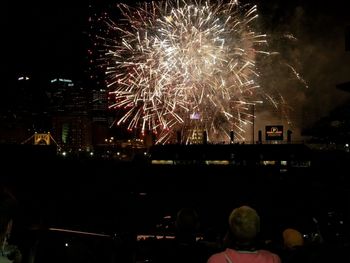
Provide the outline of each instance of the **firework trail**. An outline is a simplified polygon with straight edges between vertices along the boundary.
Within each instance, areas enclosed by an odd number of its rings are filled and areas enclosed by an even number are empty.
[[[295,77],[307,88],[308,88],[308,84],[307,83],[300,75],[293,66],[292,66],[288,64],[286,64],[287,67],[291,69]]]
[[[210,142],[226,140],[232,129],[239,140],[245,140],[245,130],[253,120],[251,106],[262,102],[262,98],[266,97],[258,84],[259,74],[256,61],[258,56],[266,54],[266,35],[256,33],[253,26],[258,15],[256,6],[242,6],[236,1],[178,1],[170,1],[154,2],[132,7],[122,4],[118,5],[122,17],[116,21],[110,18],[105,20],[108,26],[108,36],[104,37],[106,72],[108,87],[114,102],[110,107],[121,110],[124,114],[115,122],[119,125],[127,125],[128,129],[136,129],[142,132],[151,131],[157,135],[157,143],[164,143],[172,140],[177,132],[181,131],[183,141],[190,142],[194,134],[199,131],[206,131]]]

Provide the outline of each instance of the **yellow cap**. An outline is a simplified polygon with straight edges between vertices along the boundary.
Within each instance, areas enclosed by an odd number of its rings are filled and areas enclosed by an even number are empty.
[[[304,240],[302,234],[298,231],[294,229],[288,228],[283,231],[283,235],[284,245],[289,248],[292,248],[296,246],[301,246],[304,244]]]

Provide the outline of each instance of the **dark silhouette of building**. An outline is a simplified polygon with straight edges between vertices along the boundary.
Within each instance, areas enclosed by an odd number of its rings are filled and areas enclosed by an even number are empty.
[[[92,148],[92,136],[91,119],[89,113],[89,92],[81,86],[81,84],[76,85],[72,80],[63,78],[56,78],[51,80],[51,83],[49,91],[50,101],[50,108],[52,119],[52,133],[59,146],[65,150],[74,152],[81,151],[90,151]]]

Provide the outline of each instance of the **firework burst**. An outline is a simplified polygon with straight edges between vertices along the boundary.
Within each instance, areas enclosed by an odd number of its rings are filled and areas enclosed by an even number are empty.
[[[206,131],[210,142],[226,140],[232,129],[239,140],[245,140],[245,129],[253,119],[251,106],[261,102],[262,92],[258,83],[259,75],[256,60],[260,54],[265,54],[266,35],[255,33],[254,24],[257,17],[257,6],[242,6],[236,1],[169,1],[153,2],[133,7],[122,4],[118,5],[121,16],[119,20],[105,19],[108,26],[108,36],[103,37],[106,49],[104,59],[109,90],[114,102],[110,107],[121,110],[123,114],[115,123],[119,125],[126,125],[129,130],[136,129],[142,132],[151,131],[157,135],[157,143],[164,143],[172,140],[177,132],[181,132],[183,141],[190,142],[197,131]]]

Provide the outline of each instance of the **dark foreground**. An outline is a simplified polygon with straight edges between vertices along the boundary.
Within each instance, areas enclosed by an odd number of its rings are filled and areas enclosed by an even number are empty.
[[[333,151],[321,152],[313,151],[307,152],[311,165],[306,167],[302,166],[259,165],[255,162],[237,162],[233,165],[206,164],[202,162],[193,162],[190,155],[173,165],[154,165],[149,159],[137,158],[129,162],[124,162],[94,158],[59,158],[46,152],[10,152],[6,154],[2,151],[1,183],[12,190],[18,198],[20,209],[17,221],[17,235],[22,236],[33,228],[38,229],[57,228],[84,231],[122,237],[127,240],[142,234],[173,234],[173,225],[176,212],[183,207],[192,207],[198,211],[201,224],[197,234],[204,236],[209,233],[219,238],[223,236],[227,229],[227,216],[234,207],[245,204],[255,207],[262,217],[262,235],[266,239],[277,237],[285,227],[295,226],[307,237],[311,236],[320,228],[337,235],[338,239],[345,243],[349,236],[350,200],[350,180],[348,176],[349,158],[348,153]],[[284,154],[276,152],[276,156]],[[252,149],[252,155],[257,153]]]

